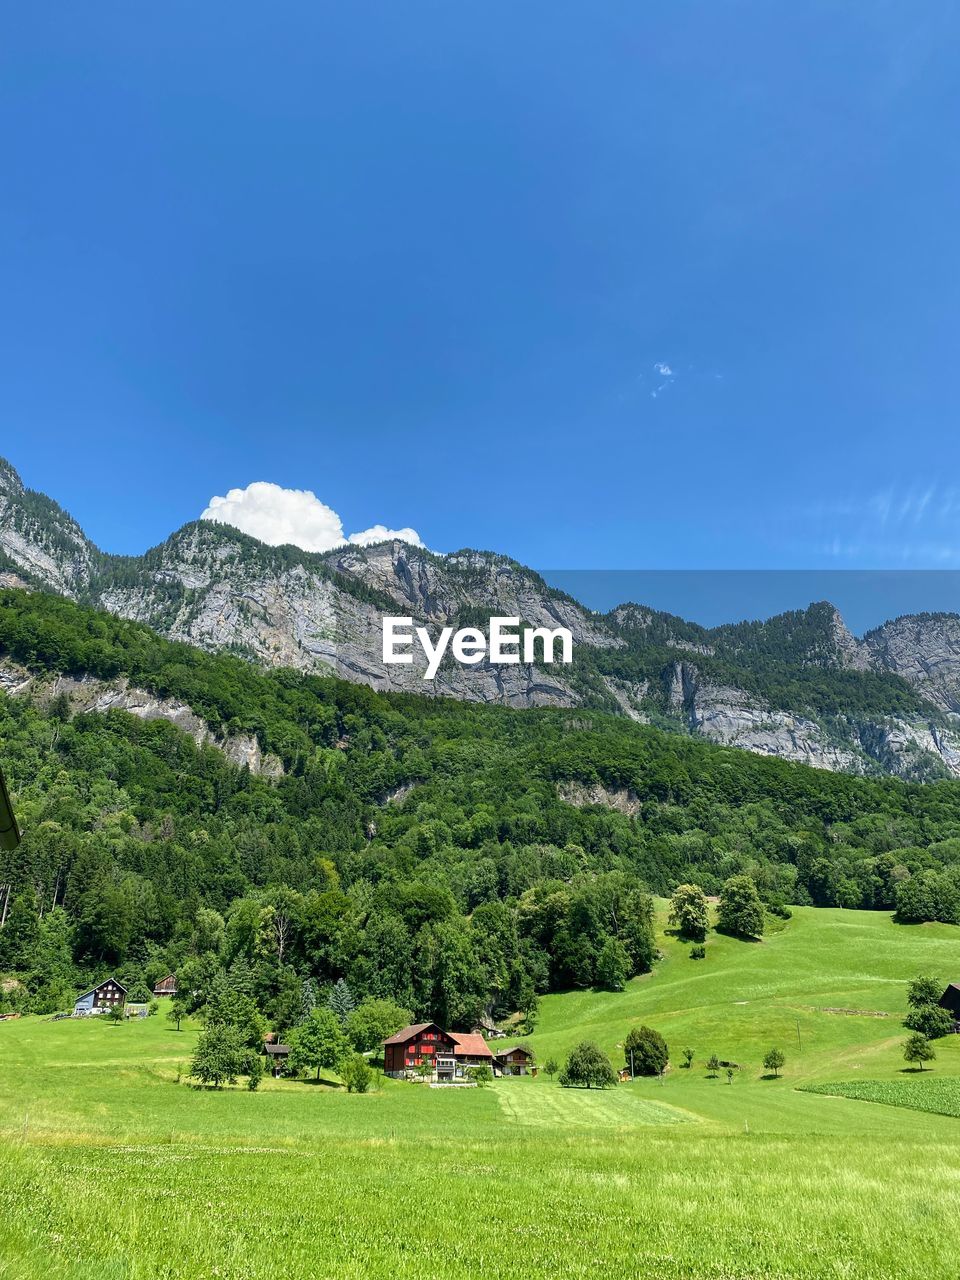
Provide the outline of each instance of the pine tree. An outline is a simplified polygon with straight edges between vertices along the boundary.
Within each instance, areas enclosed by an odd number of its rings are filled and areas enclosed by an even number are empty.
[[[342,1024],[345,1024],[349,1016],[355,1007],[356,1002],[345,980],[341,978],[333,985],[328,1001],[328,1006],[336,1015]]]
[[[310,976],[302,981],[301,996],[301,1021],[306,1020],[318,1003],[316,985],[314,981]]]

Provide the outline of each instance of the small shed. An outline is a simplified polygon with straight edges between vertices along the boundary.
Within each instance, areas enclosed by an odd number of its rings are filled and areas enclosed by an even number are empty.
[[[267,1042],[264,1046],[264,1053],[275,1076],[280,1074],[291,1052],[291,1045]]]
[[[177,993],[176,979],[174,974],[169,974],[154,985],[153,993],[156,998],[169,997],[175,997]]]
[[[949,984],[938,1002],[940,1006],[948,1011],[956,1021],[960,1022],[960,983]]]
[[[126,1001],[127,988],[114,978],[109,978],[77,997],[74,1007],[74,1016],[83,1016],[103,1013],[118,1005],[122,1007]]]

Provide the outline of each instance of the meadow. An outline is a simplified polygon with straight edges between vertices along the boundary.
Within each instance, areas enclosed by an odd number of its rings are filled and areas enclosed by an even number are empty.
[[[582,992],[546,997],[533,1045],[542,1063],[589,1036],[620,1062],[626,1030],[642,1020],[664,1032],[673,1062],[664,1080],[639,1081],[605,1092],[565,1091],[548,1078],[504,1080],[484,1089],[447,1091],[385,1081],[368,1095],[349,1095],[331,1078],[315,1083],[267,1080],[260,1090],[195,1091],[183,1077],[197,1032],[192,1025],[178,1033],[162,1016],[116,1027],[92,1020],[51,1022],[29,1017],[0,1026],[0,1277],[63,1280],[159,1280],[364,1277],[383,1271],[402,1278],[444,1271],[499,1279],[598,1275],[733,1280],[949,1276],[956,1273],[951,1225],[960,1213],[960,1119],[919,1108],[917,1099],[955,1096],[960,1072],[960,1036],[937,1042],[937,1059],[923,1077],[905,1072],[900,1050],[906,981],[921,971],[955,979],[960,968],[960,940],[948,925],[896,926],[883,914],[806,909],[760,944],[711,936],[702,962],[660,928],[661,963],[621,993]],[[760,1063],[773,1044],[787,1055],[782,1079],[768,1079]],[[710,1053],[740,1064],[731,1083],[704,1070]],[[690,1071],[677,1066],[687,1043],[696,1054]],[[834,1095],[805,1091],[839,1081]]]

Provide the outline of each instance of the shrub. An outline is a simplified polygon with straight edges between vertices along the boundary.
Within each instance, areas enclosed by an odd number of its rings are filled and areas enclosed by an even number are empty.
[[[468,1078],[481,1088],[493,1080],[493,1073],[489,1065],[485,1064],[479,1064],[468,1068],[466,1074]]]
[[[348,1092],[365,1093],[369,1090],[373,1076],[373,1072],[366,1059],[360,1054],[355,1054],[342,1065],[340,1073],[342,1080],[346,1085]]]
[[[694,960],[700,960],[705,958],[706,954],[706,947],[703,943],[692,946],[689,953],[689,957]]]

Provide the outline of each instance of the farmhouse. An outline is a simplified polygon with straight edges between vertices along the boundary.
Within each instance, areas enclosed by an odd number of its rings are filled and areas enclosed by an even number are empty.
[[[950,983],[939,1000],[939,1005],[950,1013],[956,1022],[960,1023],[960,983]]]
[[[532,1052],[524,1046],[516,1045],[511,1048],[502,1048],[494,1052],[495,1068],[500,1074],[505,1076],[516,1075],[537,1074],[537,1069]]]
[[[156,983],[152,992],[156,998],[169,997],[175,997],[177,993],[176,979],[174,974],[170,974]]]
[[[493,1055],[481,1035],[449,1033],[435,1023],[409,1025],[384,1041],[384,1069],[386,1074],[394,1078],[417,1077],[438,1081],[452,1081],[462,1077],[467,1067],[479,1065],[493,1066]]]
[[[74,1016],[83,1016],[102,1013],[118,1005],[122,1007],[125,1003],[127,991],[126,987],[114,978],[109,978],[76,998],[74,1009]]]

